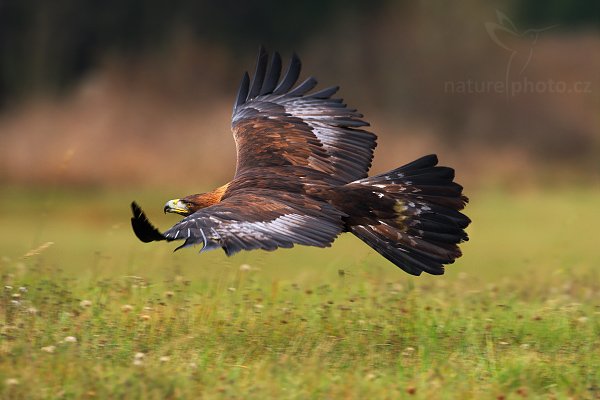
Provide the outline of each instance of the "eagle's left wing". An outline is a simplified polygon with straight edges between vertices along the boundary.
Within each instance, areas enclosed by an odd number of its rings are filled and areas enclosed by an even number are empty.
[[[135,205],[132,223],[137,236],[142,240],[185,240],[180,248],[198,244],[203,244],[203,251],[221,247],[229,256],[241,250],[289,248],[296,244],[321,247],[328,247],[343,230],[342,213],[327,203],[316,201],[304,196],[263,189],[238,193],[215,205],[203,209],[185,218],[157,237],[154,231],[158,232],[149,222],[141,210],[136,219]]]

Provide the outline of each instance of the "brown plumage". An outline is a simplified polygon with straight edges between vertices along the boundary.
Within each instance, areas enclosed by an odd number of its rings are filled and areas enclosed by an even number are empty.
[[[464,230],[471,221],[460,212],[468,200],[462,193],[462,187],[453,181],[455,172],[450,168],[437,166],[436,155],[426,156],[404,166],[380,175],[367,177],[376,144],[376,136],[362,128],[368,125],[356,110],[350,109],[339,98],[332,98],[339,88],[333,87],[310,93],[317,83],[312,77],[295,86],[300,73],[300,60],[294,55],[285,74],[281,79],[281,57],[275,52],[268,67],[268,55],[261,47],[252,83],[247,73],[243,77],[233,111],[232,128],[237,150],[236,172],[232,181],[211,192],[193,195],[169,201],[164,210],[181,214],[186,217],[163,233],[154,228],[136,203],[132,203],[132,226],[139,239],[145,242],[183,240],[181,247],[202,244],[202,251],[221,247],[228,256],[242,250],[288,248],[295,244],[328,247],[341,232],[351,232],[396,265],[411,274],[418,275],[423,271],[433,274],[442,274],[445,266],[461,255],[458,244],[469,239]]]
[[[220,187],[209,192],[198,194],[189,195],[180,200],[187,204],[187,214],[190,214],[199,210],[216,204],[220,202],[224,195],[230,183],[228,183]],[[169,212],[169,210],[165,208],[165,212]]]

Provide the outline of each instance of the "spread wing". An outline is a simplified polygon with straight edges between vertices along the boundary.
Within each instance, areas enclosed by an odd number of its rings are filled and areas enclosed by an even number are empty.
[[[318,83],[312,76],[294,87],[299,76],[301,67],[300,60],[294,54],[284,76],[281,80],[281,57],[275,52],[267,71],[268,55],[262,47],[259,52],[256,70],[251,83],[247,72],[241,83],[233,110],[232,127],[237,149],[237,160],[236,177],[252,169],[277,166],[294,166],[316,170],[337,179],[337,183],[346,183],[366,177],[372,161],[377,136],[360,128],[369,125],[356,110],[347,108],[340,98],[332,98],[339,88],[332,87],[308,94]]]
[[[287,194],[279,191],[265,190],[256,190],[236,194],[215,205],[203,209],[183,219],[161,235],[150,223],[136,204],[132,204],[134,216],[131,221],[137,236],[143,241],[162,240],[185,240],[184,244],[177,249],[198,244],[203,244],[203,251],[221,247],[229,256],[241,250],[289,248],[296,244],[323,247],[328,247],[343,230],[342,213],[327,203],[316,201],[307,197]]]

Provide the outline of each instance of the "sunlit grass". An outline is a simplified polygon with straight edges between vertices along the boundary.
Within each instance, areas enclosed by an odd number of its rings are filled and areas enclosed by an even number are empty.
[[[468,212],[474,221],[471,231],[472,240],[464,246],[465,255],[442,277],[409,277],[348,234],[326,250],[299,247],[272,253],[252,252],[227,259],[220,251],[199,255],[193,250],[172,253],[173,244],[140,244],[130,232],[127,206],[133,195],[119,191],[86,193],[70,192],[49,193],[12,189],[5,191],[0,202],[2,228],[0,325],[0,392],[4,398],[392,398],[415,396],[421,398],[548,398],[593,398],[600,395],[600,256],[592,231],[600,222],[600,193],[588,191],[534,192],[514,195],[488,191],[474,194]],[[150,192],[135,195],[159,226],[165,227],[176,219],[161,214],[163,200]]]

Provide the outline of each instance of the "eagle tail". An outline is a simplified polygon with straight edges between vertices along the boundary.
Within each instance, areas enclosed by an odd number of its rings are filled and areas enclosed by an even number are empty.
[[[462,186],[454,182],[454,169],[447,167],[437,166],[438,161],[436,155],[428,155],[401,167],[377,176],[369,177],[346,185],[345,210],[348,215],[348,229],[359,238],[390,261],[410,274],[419,275],[424,271],[430,274],[440,275],[444,273],[444,265],[453,263],[461,254],[458,244],[469,239],[465,229],[470,224],[470,219],[460,212],[468,202],[468,198],[462,194]]]

